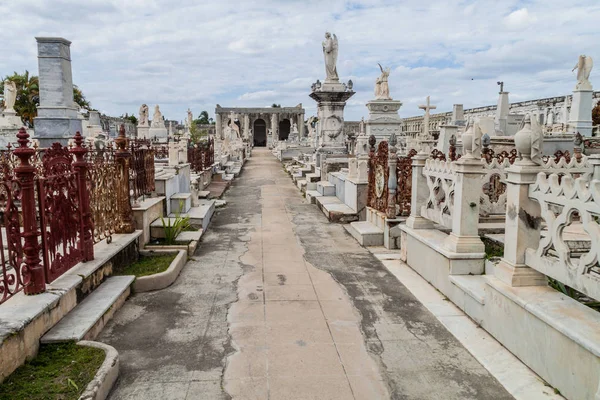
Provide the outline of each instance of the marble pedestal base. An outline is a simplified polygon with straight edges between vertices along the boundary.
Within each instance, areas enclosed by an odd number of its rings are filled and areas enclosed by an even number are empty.
[[[77,132],[83,132],[82,123],[80,119],[52,117],[39,117],[35,119],[35,133],[34,138],[38,140],[41,148],[46,148],[57,142],[65,146],[67,145],[69,140],[73,138]]]
[[[402,101],[390,100],[371,100],[366,105],[369,111],[369,116],[366,122],[366,136],[369,137],[373,134],[376,138],[378,143],[383,140],[387,141],[393,132],[398,133],[401,128],[401,119],[398,113],[398,111],[402,105]]]

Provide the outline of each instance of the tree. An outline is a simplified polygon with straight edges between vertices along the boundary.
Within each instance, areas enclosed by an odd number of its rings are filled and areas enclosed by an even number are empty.
[[[87,110],[91,110],[91,102],[87,101],[84,95],[80,89],[75,85],[73,87],[73,91],[74,101],[79,107]]]
[[[208,117],[210,116],[209,115],[207,111],[202,111],[198,117],[194,122],[199,125],[206,125],[211,124],[212,119]]]
[[[0,93],[4,94],[4,81],[9,80],[15,82],[17,87],[17,95],[14,108],[17,113],[21,118],[24,124],[30,127],[33,127],[34,118],[37,116],[37,108],[39,104],[39,81],[38,76],[30,75],[27,70],[22,74],[15,73],[2,79],[0,83]],[[73,92],[75,103],[84,109],[91,110],[91,105],[82,92],[78,87],[74,85]]]
[[[22,75],[15,72],[10,76],[6,76],[0,83],[0,93],[4,94],[4,81],[9,80],[15,82],[17,89],[17,94],[14,109],[21,118],[24,124],[32,128],[34,119],[37,115],[37,107],[39,104],[39,81],[37,76],[30,76],[27,70]]]
[[[271,107],[274,108],[281,108],[281,106],[282,105],[278,104],[273,103]]]
[[[131,121],[131,123],[137,126],[138,122],[138,120],[133,114],[129,116],[127,115],[126,115],[123,117],[121,117],[127,120]]]
[[[592,125],[595,126],[596,126],[600,125],[600,102],[598,102],[594,108],[592,110]]]

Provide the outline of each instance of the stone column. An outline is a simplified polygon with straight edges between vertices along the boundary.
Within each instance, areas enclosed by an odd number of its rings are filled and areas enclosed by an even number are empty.
[[[577,89],[573,91],[573,97],[568,124],[569,124],[569,132],[574,134],[579,133],[584,137],[592,137],[592,121],[591,114],[593,106],[593,90],[590,86],[590,89]]]
[[[301,140],[305,135],[305,125],[304,121],[305,119],[305,115],[304,113],[300,113],[298,116],[299,121],[298,122],[299,136]]]
[[[272,136],[272,144],[274,147],[279,140],[278,117],[277,113],[272,113],[274,114],[271,114]]]
[[[171,139],[168,143],[168,164],[171,166],[175,166],[179,164],[179,147],[178,143]]]
[[[484,165],[481,159],[481,145],[482,131],[477,123],[463,135],[463,144],[466,155],[454,164],[458,167],[456,171],[452,217],[452,231],[446,240],[446,247],[455,253],[482,253],[486,250],[478,234],[479,212],[479,204],[481,189],[481,177],[484,172]]]
[[[509,111],[509,92],[500,91],[499,96],[495,118],[495,125],[499,130],[503,132],[503,136],[507,136],[507,123]]]
[[[221,114],[220,114],[216,112],[215,115],[215,137],[219,140],[223,140],[222,131],[222,127]]]
[[[396,171],[397,161],[396,147],[397,142],[395,133],[392,133],[389,139],[388,167],[389,171],[388,180],[388,201],[386,213],[386,217],[389,219],[396,219],[396,201],[397,179]]]
[[[39,140],[41,147],[50,147],[55,141],[67,146],[68,141],[78,132],[82,132],[82,121],[78,117],[78,107],[74,102],[70,50],[71,42],[63,38],[49,37],[37,37],[39,78],[39,91],[40,103],[37,109],[38,115],[35,119],[35,138]]]
[[[522,157],[507,169],[506,191],[507,197],[505,227],[505,238],[504,255],[501,261],[495,268],[495,276],[503,282],[511,286],[547,286],[547,280],[545,276],[525,264],[525,253],[527,248],[538,248],[540,237],[541,209],[538,202],[529,198],[529,186],[536,181],[536,176],[542,169],[539,161],[533,161],[531,155],[532,142],[531,138],[532,132],[529,116],[525,116],[525,125],[515,136],[515,144]]]
[[[414,229],[429,229],[433,228],[433,223],[429,220],[421,216],[421,207],[424,206],[429,196],[429,190],[426,179],[423,175],[423,171],[425,163],[429,156],[426,152],[421,151],[412,158],[412,181],[411,204],[411,213],[406,222],[407,227]]]

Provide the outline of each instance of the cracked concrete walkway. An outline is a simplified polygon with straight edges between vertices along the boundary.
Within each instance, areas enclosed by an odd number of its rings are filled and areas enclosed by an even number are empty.
[[[512,398],[504,389],[371,253],[357,244],[340,225],[330,224],[314,205],[307,204],[278,161],[265,149],[255,149],[241,176],[226,194],[228,206],[217,213],[194,258],[186,266],[176,283],[167,289],[133,296],[98,338],[116,347],[121,357],[121,377],[110,399],[508,399]]]

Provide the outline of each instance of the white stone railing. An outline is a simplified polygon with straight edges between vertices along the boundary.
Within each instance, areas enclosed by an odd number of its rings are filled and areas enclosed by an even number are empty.
[[[540,172],[535,182],[529,186],[529,197],[540,205],[542,222],[538,249],[528,248],[526,252],[525,261],[528,266],[545,275],[557,280],[570,287],[592,298],[600,300],[600,224],[600,167],[597,166],[596,180],[588,172],[575,179],[569,174],[559,176],[564,170],[558,170],[554,173]]]
[[[456,178],[456,167],[454,162],[428,159],[425,163],[422,173],[426,180],[429,191],[429,195],[426,202],[421,208],[421,216],[424,218],[448,228],[452,228],[452,218],[454,203],[454,194]]]
[[[484,217],[499,216],[504,216],[506,212],[506,200],[507,196],[506,189],[507,169],[511,164],[507,158],[503,158],[501,162],[494,158],[489,162],[484,164],[485,175],[483,175],[481,182],[482,186],[480,200],[480,216]],[[542,166],[542,170],[548,174],[556,173],[560,176],[569,176],[573,178],[584,177],[588,179],[592,172],[592,168],[586,156],[582,156],[580,162],[574,157],[568,161],[564,158],[560,158],[558,162],[551,156]]]

